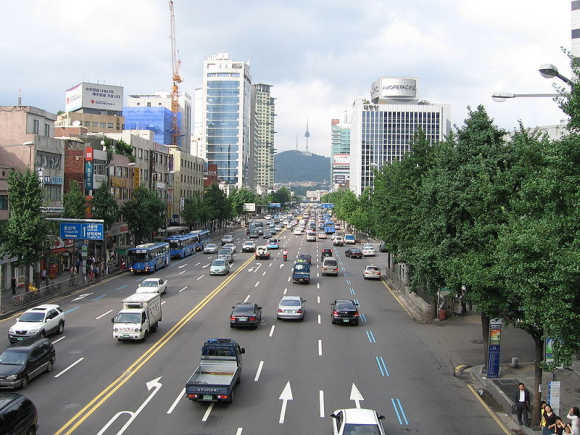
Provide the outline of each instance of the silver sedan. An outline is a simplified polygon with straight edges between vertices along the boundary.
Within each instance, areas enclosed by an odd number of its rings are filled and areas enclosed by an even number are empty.
[[[304,320],[304,307],[305,299],[298,296],[284,296],[280,301],[277,310],[277,319],[298,320]]]

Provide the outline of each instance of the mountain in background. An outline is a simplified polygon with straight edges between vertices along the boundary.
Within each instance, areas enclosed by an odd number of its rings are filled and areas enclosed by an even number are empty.
[[[299,151],[292,150],[280,152],[274,156],[275,168],[275,183],[299,182],[308,181],[324,183],[329,181],[330,175],[330,158],[315,154]]]

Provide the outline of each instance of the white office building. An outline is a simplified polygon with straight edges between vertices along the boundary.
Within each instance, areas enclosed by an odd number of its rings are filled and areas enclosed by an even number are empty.
[[[250,170],[251,143],[250,139],[251,81],[249,63],[231,60],[227,53],[219,53],[206,59],[203,65],[202,99],[201,106],[201,152],[205,152],[205,156],[208,164],[217,164],[217,178],[220,183],[240,188],[251,185]]]
[[[374,170],[401,158],[408,152],[412,151],[412,142],[417,129],[422,129],[430,143],[441,141],[450,130],[450,106],[442,104],[433,104],[416,97],[416,80],[409,78],[384,78],[379,79],[372,84],[370,100],[366,98],[356,98],[352,106],[350,145],[350,189],[359,196],[366,187],[372,187],[374,183]]]
[[[202,88],[195,88],[193,92],[193,119],[191,141],[191,155],[206,159],[206,150],[203,146],[202,137],[202,112],[203,108],[202,104],[203,100],[203,92]]]
[[[580,1],[576,0],[572,0],[571,3],[571,54],[576,58],[580,57]]]

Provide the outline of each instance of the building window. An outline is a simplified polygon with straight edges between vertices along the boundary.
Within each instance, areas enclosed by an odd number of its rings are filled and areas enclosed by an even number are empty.
[[[33,120],[33,133],[35,134],[39,134],[39,127],[40,123],[39,120],[35,120],[37,119]]]
[[[8,195],[0,195],[0,210],[8,210]]]
[[[50,125],[48,124],[44,124],[44,136],[50,137]]]
[[[44,185],[43,192],[43,194],[44,200],[49,201],[60,201],[61,199],[61,185]]]

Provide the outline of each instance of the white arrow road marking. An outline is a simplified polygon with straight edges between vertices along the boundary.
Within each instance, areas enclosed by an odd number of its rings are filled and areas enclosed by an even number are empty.
[[[66,337],[67,336],[63,336],[61,337],[56,340],[52,342],[53,345],[65,339]]]
[[[117,435],[122,435],[157,393],[161,389],[162,385],[159,381],[162,377],[158,377],[146,383],[147,390],[151,392],[149,395],[139,407],[136,411],[121,411],[114,415],[107,423],[98,433],[97,435],[101,435],[122,415],[129,415],[130,417],[123,427],[117,432]]]
[[[256,382],[258,382],[261,372],[263,368],[264,361],[260,361],[256,374],[254,380]]]
[[[183,388],[168,410],[167,410],[166,414],[172,414],[172,413],[182,397],[185,395],[185,388]]]
[[[162,300],[161,305],[163,305],[167,302],[165,301],[163,301]]]
[[[321,356],[322,356],[322,341],[320,338],[318,341],[318,355]]]
[[[202,263],[199,262],[194,265],[197,266],[198,266]]]
[[[254,269],[253,268],[250,268],[247,270],[250,274]]]
[[[209,263],[203,266],[202,267],[202,268],[206,268],[211,264]]]
[[[288,282],[290,282],[291,278],[292,277],[288,277]]]
[[[214,405],[213,401],[208,407],[205,412],[202,418],[202,422],[206,422],[210,414],[213,409]]]
[[[256,282],[254,287],[257,287],[260,283],[260,281],[258,281]]]
[[[354,383],[353,382],[351,389],[350,398],[349,400],[355,401],[356,407],[360,409],[360,401],[363,401],[364,399],[362,395]]]
[[[185,267],[186,265],[187,267],[187,263],[183,264],[177,267],[179,268],[180,268],[180,269]]]
[[[274,332],[275,326],[276,325],[272,325],[271,329],[269,333],[269,337],[272,337]]]
[[[320,304],[320,296],[317,296],[317,303]]]
[[[177,292],[180,293],[187,289],[189,287],[187,286],[186,286],[182,288]]]
[[[195,279],[198,280],[202,279],[204,275],[201,275],[197,278]]]
[[[108,310],[108,311],[96,317],[95,320],[98,320],[111,313],[114,310]]]
[[[250,296],[249,293],[245,299],[244,299],[243,303],[245,303],[249,300]]]
[[[288,381],[282,392],[279,397],[279,400],[283,400],[282,405],[280,413],[279,422],[279,424],[284,424],[287,402],[289,400],[293,400],[292,392],[291,389],[290,382]]]
[[[283,268],[284,264],[280,264],[279,268],[280,266],[280,269]]]
[[[238,427],[236,433],[236,435],[242,435],[243,429],[242,427]]]
[[[185,270],[182,271],[177,274],[180,275],[181,275],[185,273],[187,271]]]
[[[74,299],[72,299],[73,303],[75,301],[79,301],[93,294],[91,291],[90,293],[88,293],[82,294],[77,297]]]
[[[324,418],[324,392],[325,391],[321,390],[319,392],[320,414],[320,418]]]
[[[283,292],[284,295],[288,294],[287,293],[287,288],[285,288]]]
[[[317,318],[317,322],[320,326],[321,322],[321,316],[322,315],[318,314]]]
[[[80,358],[66,368],[54,376],[54,378],[58,378],[59,377],[78,364],[84,360],[84,357],[82,357]]]

